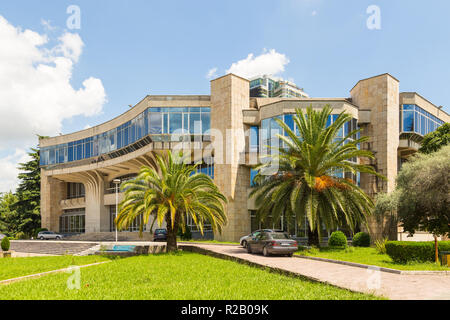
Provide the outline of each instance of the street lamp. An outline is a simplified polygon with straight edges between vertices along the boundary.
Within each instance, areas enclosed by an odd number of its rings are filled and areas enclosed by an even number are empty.
[[[115,186],[116,200],[116,208],[115,212],[116,212],[114,221],[115,227],[115,238],[116,244],[118,241],[118,233],[116,220],[118,215],[118,196],[119,186],[121,182],[121,180],[119,179],[114,179],[113,182],[114,183],[116,187]]]

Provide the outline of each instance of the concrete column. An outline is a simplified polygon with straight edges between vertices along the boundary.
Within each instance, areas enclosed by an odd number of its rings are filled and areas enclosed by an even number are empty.
[[[40,205],[41,219],[41,225],[42,227],[52,231],[59,232],[59,218],[62,213],[62,209],[60,203],[66,196],[66,186],[65,182],[56,179],[45,175],[45,171],[41,169],[41,201]]]
[[[243,117],[242,110],[249,108],[249,81],[232,74],[211,81],[211,128],[221,131],[222,137],[213,137],[213,141],[215,150],[215,168],[214,179],[216,184],[228,199],[227,211],[228,223],[221,234],[215,234],[215,239],[226,241],[237,241],[241,236],[250,232],[250,217],[247,206],[247,190],[250,186],[250,170],[249,168],[239,164],[245,150],[245,141]]]
[[[109,211],[107,207],[104,203],[104,199],[105,181],[104,177],[100,174],[96,172],[89,172],[87,181],[84,182],[85,189],[86,195],[86,209],[85,215],[86,233],[103,232],[109,232],[110,227],[109,216]]]
[[[374,154],[376,159],[365,163],[374,165],[377,171],[387,177],[388,181],[383,181],[371,175],[365,174],[361,174],[361,187],[367,194],[374,198],[379,192],[392,192],[395,188],[395,180],[397,176],[398,164],[397,152],[399,144],[399,81],[387,73],[386,74],[359,81],[350,92],[353,101],[359,108],[371,111],[370,123],[364,125],[362,135],[369,137],[369,142],[364,144],[361,148],[371,150]],[[373,217],[369,219],[369,230],[375,240],[387,236],[391,238],[395,238],[396,230],[395,224],[391,224],[390,219],[385,219],[380,223]]]

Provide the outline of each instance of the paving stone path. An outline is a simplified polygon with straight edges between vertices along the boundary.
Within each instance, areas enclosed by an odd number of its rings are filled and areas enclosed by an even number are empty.
[[[395,300],[450,300],[450,275],[412,275],[396,274],[369,269],[307,259],[283,257],[267,257],[257,254],[248,254],[245,249],[239,246],[223,245],[214,245],[192,244],[194,246],[220,254],[244,260],[261,265],[273,268],[277,268],[340,287],[360,292],[369,293]]]

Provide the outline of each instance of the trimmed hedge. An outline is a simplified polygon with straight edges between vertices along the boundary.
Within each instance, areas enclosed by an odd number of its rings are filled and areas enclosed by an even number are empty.
[[[343,232],[341,231],[336,231],[332,233],[328,241],[328,245],[331,247],[347,247],[347,238]]]
[[[388,241],[385,246],[386,248],[386,253],[391,257],[394,262],[401,263],[406,263],[411,261],[422,262],[435,262],[435,252],[434,241],[426,242],[400,241]],[[440,241],[438,244],[438,248],[439,252],[446,251],[450,251],[450,241]]]
[[[364,232],[360,232],[353,236],[352,245],[356,247],[370,247],[370,240],[371,242],[370,236],[368,233]]]
[[[9,251],[10,247],[10,242],[8,237],[4,237],[1,242],[1,247],[2,251]]]

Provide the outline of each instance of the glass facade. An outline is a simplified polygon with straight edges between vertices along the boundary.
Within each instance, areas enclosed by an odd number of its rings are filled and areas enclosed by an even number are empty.
[[[143,223],[142,220],[142,216],[138,216],[131,224],[128,229],[124,230],[119,230],[117,231],[139,232],[140,225]],[[116,207],[114,204],[113,206],[109,206],[110,210],[110,232],[114,232],[116,229],[114,219],[115,221],[116,215]],[[147,227],[146,225],[143,225],[143,231],[146,231]]]
[[[147,109],[136,117],[118,127],[103,133],[87,138],[59,145],[41,148],[40,153],[40,165],[44,166],[47,165],[66,163],[95,157],[118,150],[132,144],[151,134],[153,141],[173,141],[172,136],[170,136],[175,134],[184,136],[183,141],[191,141],[195,135],[200,136],[200,140],[209,140],[208,134],[210,129],[210,107],[183,107],[179,108],[171,107],[152,107]]]
[[[271,118],[261,120],[261,141],[260,150],[265,154],[271,154],[274,150],[270,148],[281,146],[281,142],[277,135],[282,135],[287,136],[287,134],[277,122],[275,119],[279,119],[283,121],[286,125],[298,135],[299,135],[298,129],[294,121],[294,114],[286,114],[278,116]],[[357,119],[353,118],[350,122],[345,123],[335,138],[336,140],[341,139],[345,137],[351,132],[359,128],[357,124]],[[336,114],[328,116],[327,127],[329,126],[337,119],[338,115]],[[356,135],[349,139],[358,139],[360,135],[357,133]]]
[[[434,131],[445,122],[434,116],[423,109],[416,105],[408,105],[406,104],[401,106],[400,111],[400,120],[399,127],[401,133],[416,133],[423,136],[429,133]]]
[[[275,119],[281,119],[289,128],[295,132],[298,137],[299,133],[297,126],[294,121],[294,114],[285,114],[270,118],[261,120],[260,145],[259,147],[263,155],[272,155],[277,152],[276,148],[283,145],[277,135],[282,135],[287,136],[287,134],[283,128],[279,125]],[[351,121],[346,122],[336,136],[334,141],[343,139],[353,131],[359,129],[357,121],[354,117]],[[327,127],[331,125],[336,120],[338,116],[336,113],[328,117],[327,123]],[[254,178],[258,171],[251,169],[251,178],[250,185],[254,187]],[[350,178],[360,185],[360,176],[359,175],[352,175]],[[359,139],[361,134],[358,132],[357,134],[349,138],[350,140]],[[344,177],[344,172],[334,172],[333,175],[339,177]],[[348,161],[357,162],[357,158],[353,158]],[[266,160],[262,159],[262,161],[268,161],[266,158]]]
[[[85,208],[80,208],[78,209],[74,209],[64,210],[63,214],[60,217],[60,222],[59,233],[85,233]]]

